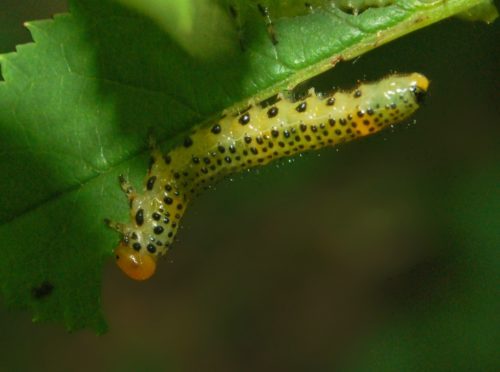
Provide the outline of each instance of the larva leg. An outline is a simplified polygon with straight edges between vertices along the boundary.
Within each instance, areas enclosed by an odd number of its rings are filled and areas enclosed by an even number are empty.
[[[129,201],[130,203],[135,198],[137,194],[134,188],[123,175],[119,175],[119,180],[120,186],[123,192],[126,194]]]
[[[150,175],[153,171],[153,165],[158,163],[162,157],[162,154],[155,141],[154,137],[150,135],[149,138],[148,142],[148,146],[150,150],[151,155],[150,160],[148,172]]]
[[[105,220],[104,218],[104,223],[109,227],[116,231],[121,233],[122,234],[126,233],[125,232],[124,224],[116,222],[106,218]]]
[[[261,14],[264,18],[265,19],[267,32],[274,46],[278,44],[278,42],[272,21],[270,15],[269,10],[267,7],[260,4],[257,4],[258,9]]]
[[[152,152],[157,149],[157,144],[155,138],[150,134],[148,138],[148,146],[151,152]]]

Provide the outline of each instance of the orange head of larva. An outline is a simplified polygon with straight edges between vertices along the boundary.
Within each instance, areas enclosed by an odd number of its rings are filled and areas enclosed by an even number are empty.
[[[115,250],[116,263],[123,272],[132,279],[140,281],[148,279],[155,273],[156,267],[156,261],[153,255],[146,254],[142,255],[124,242],[121,242]]]
[[[417,73],[412,73],[411,76],[414,85],[413,92],[417,104],[421,104],[426,96],[429,85],[429,81],[424,75]]]

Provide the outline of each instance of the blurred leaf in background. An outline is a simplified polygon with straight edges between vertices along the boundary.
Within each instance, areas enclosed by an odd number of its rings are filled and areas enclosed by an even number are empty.
[[[216,0],[179,1],[173,0],[114,0],[151,18],[191,55],[197,58],[205,59],[223,55],[232,55],[237,52],[238,44],[233,41],[237,39],[237,31],[229,16],[228,10],[223,8]]]

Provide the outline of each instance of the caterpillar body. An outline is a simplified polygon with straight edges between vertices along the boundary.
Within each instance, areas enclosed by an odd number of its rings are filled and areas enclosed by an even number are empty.
[[[276,103],[265,108],[254,106],[236,115],[228,115],[209,125],[196,128],[184,140],[182,144],[164,155],[157,149],[153,149],[151,162],[146,178],[143,193],[139,193],[121,176],[121,186],[129,198],[131,222],[124,224],[108,221],[109,226],[122,233],[121,242],[115,251],[116,263],[131,279],[142,280],[151,277],[155,271],[158,257],[165,254],[171,246],[181,219],[188,205],[198,193],[229,173],[264,165],[276,159],[345,142],[375,133],[390,125],[400,122],[409,117],[418,107],[428,88],[429,82],[425,76],[417,73],[402,75],[391,75],[375,83],[362,84],[350,91],[338,92],[328,96],[320,97],[311,90],[308,97],[296,102],[280,97]]]

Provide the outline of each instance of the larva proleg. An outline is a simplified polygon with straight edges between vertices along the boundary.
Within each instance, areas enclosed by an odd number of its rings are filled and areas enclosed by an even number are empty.
[[[391,75],[375,83],[361,84],[352,91],[338,92],[328,97],[320,97],[313,93],[305,99],[295,102],[283,98],[271,106],[264,108],[253,106],[238,115],[228,115],[209,125],[196,128],[183,140],[182,144],[163,156],[158,149],[153,151],[152,160],[142,193],[138,193],[122,178],[121,184],[130,201],[131,222],[127,224],[109,222],[110,226],[122,234],[122,240],[115,252],[118,266],[130,277],[137,280],[147,279],[155,273],[157,257],[167,252],[173,241],[183,215],[189,203],[201,191],[227,174],[266,164],[276,159],[307,151],[334,145],[372,134],[406,119],[417,110],[428,88],[429,82],[425,76],[414,73],[405,75]]]

